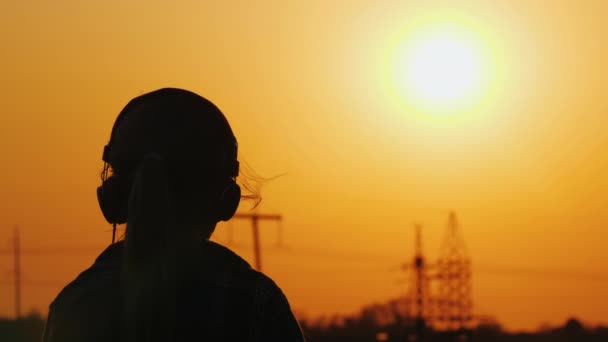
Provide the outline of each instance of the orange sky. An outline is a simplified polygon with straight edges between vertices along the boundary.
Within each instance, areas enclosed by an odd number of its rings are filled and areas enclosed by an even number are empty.
[[[493,314],[510,329],[530,329],[543,322],[560,323],[572,314],[592,323],[608,323],[608,248],[608,152],[608,25],[604,19],[608,5],[603,1],[545,1],[474,2],[356,1],[257,2],[227,1],[208,6],[202,2],[118,1],[6,2],[0,5],[0,154],[3,158],[0,181],[0,249],[7,248],[14,222],[21,225],[23,248],[84,245],[93,248],[76,253],[24,257],[24,310],[45,309],[63,283],[75,277],[110,240],[109,228],[98,209],[95,194],[101,167],[100,156],[116,115],[131,97],[160,87],[173,86],[191,89],[214,101],[228,117],[239,140],[241,156],[261,175],[287,174],[264,187],[261,211],[283,213],[287,250],[273,248],[276,223],[263,225],[264,268],[284,290],[298,313],[313,315],[355,311],[362,305],[405,293],[404,276],[392,270],[413,253],[413,221],[425,224],[425,247],[431,260],[436,257],[449,208],[457,210],[474,266],[474,297],[476,314]],[[493,95],[467,115],[452,119],[432,118],[399,98],[386,74],[394,43],[423,18],[466,21],[492,50]],[[12,315],[13,307],[9,275],[12,259],[0,253],[0,315]],[[244,222],[234,222],[235,240],[246,246],[251,231]],[[218,241],[226,238],[226,224],[216,232]],[[238,249],[250,261],[251,249]]]

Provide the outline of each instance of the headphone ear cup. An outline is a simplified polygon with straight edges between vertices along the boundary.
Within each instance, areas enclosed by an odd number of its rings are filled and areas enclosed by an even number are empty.
[[[235,213],[237,209],[240,202],[241,196],[241,190],[238,184],[234,180],[230,180],[226,185],[220,196],[218,204],[218,216],[219,220],[224,221],[228,221]]]
[[[115,176],[111,176],[102,183],[97,189],[97,197],[101,211],[107,221],[112,224],[124,224],[127,220],[127,207],[128,203],[122,190],[119,177]]]

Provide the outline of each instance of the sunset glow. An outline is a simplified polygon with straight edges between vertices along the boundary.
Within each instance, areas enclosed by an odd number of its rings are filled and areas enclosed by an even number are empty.
[[[282,287],[297,314],[310,319],[357,312],[364,306],[407,296],[412,284],[402,271],[390,271],[411,260],[415,251],[413,222],[422,224],[423,251],[430,265],[437,259],[451,209],[455,211],[471,260],[474,316],[492,316],[507,330],[534,330],[542,323],[556,325],[573,316],[591,324],[608,324],[608,143],[608,1],[316,1],[206,2],[208,1],[8,1],[0,12],[2,51],[0,55],[0,153],[3,159],[0,177],[0,275],[0,316],[12,317],[15,311],[12,243],[15,224],[19,226],[22,250],[22,312],[46,310],[60,289],[92,263],[111,240],[112,228],[101,215],[96,195],[103,164],[100,156],[118,113],[132,97],[163,87],[187,88],[208,98],[224,112],[238,140],[240,161],[262,177],[273,179],[264,183],[259,213],[281,214],[282,222],[260,222],[260,241],[264,271]],[[220,223],[213,237],[253,263],[252,224],[244,219]],[[238,212],[249,212],[251,203],[243,202]],[[284,247],[277,247],[279,224]]]

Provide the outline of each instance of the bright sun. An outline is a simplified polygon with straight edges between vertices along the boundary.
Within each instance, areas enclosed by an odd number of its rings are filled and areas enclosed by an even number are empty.
[[[420,43],[407,62],[405,79],[416,91],[418,95],[430,101],[442,103],[451,103],[469,94],[479,82],[479,74],[477,57],[472,49],[461,41],[441,37],[437,37]]]
[[[441,31],[431,31],[411,37],[405,41],[395,57],[394,70],[394,76],[400,92],[407,102],[424,111],[429,111],[443,114],[460,111],[473,105],[481,98],[484,87],[487,61],[483,58],[481,50],[473,38],[455,30],[443,30]]]

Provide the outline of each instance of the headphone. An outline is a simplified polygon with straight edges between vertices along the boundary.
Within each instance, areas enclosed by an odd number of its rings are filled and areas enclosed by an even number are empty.
[[[116,225],[126,223],[128,215],[128,204],[132,182],[128,177],[123,176],[116,174],[108,175],[110,160],[114,137],[117,128],[138,101],[142,101],[146,95],[142,95],[128,103],[126,107],[121,111],[116,120],[113,127],[109,143],[104,146],[102,157],[104,164],[104,168],[101,175],[102,183],[97,189],[97,196],[100,208],[104,217],[109,223],[113,225],[113,231],[112,242],[115,242],[115,235]],[[236,142],[235,145],[234,157],[222,158],[220,166],[220,172],[223,172],[225,176],[223,182],[219,187],[220,190],[217,198],[212,200],[210,210],[211,218],[216,222],[229,220],[235,213],[241,200],[241,190],[235,179],[238,175],[239,171],[239,163],[236,159]],[[184,92],[190,94],[194,94],[180,89],[166,88],[148,94],[148,96],[155,93],[159,95],[164,92],[173,91]]]

